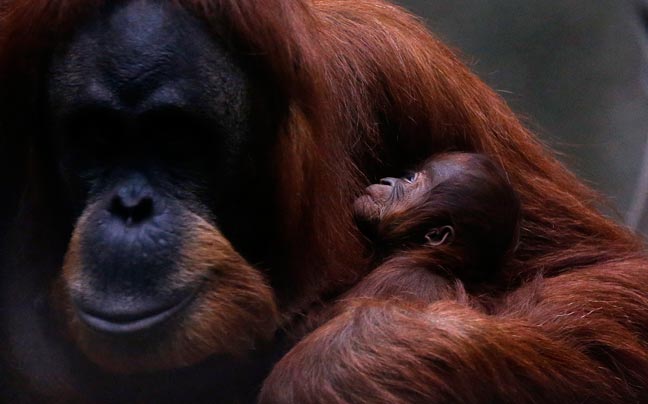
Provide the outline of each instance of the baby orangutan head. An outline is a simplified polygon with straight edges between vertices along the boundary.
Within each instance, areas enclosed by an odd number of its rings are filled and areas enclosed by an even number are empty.
[[[516,194],[507,180],[504,172],[485,156],[471,153],[448,153],[436,156],[424,163],[419,169],[400,178],[386,178],[366,188],[366,194],[359,197],[354,204],[354,210],[358,224],[364,233],[382,254],[392,254],[397,251],[411,252],[431,265],[440,265],[451,271],[461,271],[467,277],[480,279],[486,277],[490,271],[485,268],[496,268],[513,247],[517,240],[520,214],[520,205]]]

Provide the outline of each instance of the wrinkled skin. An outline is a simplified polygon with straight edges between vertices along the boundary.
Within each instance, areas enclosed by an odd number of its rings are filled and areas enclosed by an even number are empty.
[[[227,397],[229,384],[259,383],[254,369],[267,366],[261,357],[279,324],[274,294],[265,273],[249,265],[244,257],[258,262],[263,258],[271,227],[267,222],[272,205],[250,207],[258,199],[270,201],[272,190],[259,180],[267,162],[266,151],[274,137],[268,97],[263,85],[257,84],[243,62],[221,45],[203,23],[170,2],[135,1],[108,5],[75,32],[70,42],[58,48],[50,62],[47,85],[50,132],[43,135],[39,146],[52,166],[42,168],[55,176],[58,200],[52,203],[52,215],[65,223],[59,236],[70,241],[41,265],[63,268],[59,273],[36,280],[39,264],[33,264],[33,274],[20,273],[5,298],[12,300],[10,347],[17,357],[29,358],[22,366],[35,377],[35,392],[62,398],[68,389],[89,392],[91,400],[119,397],[126,401],[137,400],[147,383],[155,385],[159,400],[179,400],[165,391],[191,391],[182,399],[198,400],[206,392],[217,388],[218,396]],[[36,291],[15,295],[23,282],[37,284]],[[112,383],[110,374],[140,374]],[[225,369],[216,385],[203,380],[218,374]],[[41,344],[43,350],[29,351],[29,344]],[[39,373],[44,368],[57,375]],[[42,306],[28,304],[35,298]],[[170,377],[177,386],[164,383]]]

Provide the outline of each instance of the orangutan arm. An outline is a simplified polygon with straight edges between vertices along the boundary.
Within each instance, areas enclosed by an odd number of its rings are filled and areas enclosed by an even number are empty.
[[[648,334],[648,275],[643,262],[626,262],[567,274],[529,284],[511,295],[502,311],[491,317],[455,302],[445,301],[429,304],[369,298],[349,300],[343,312],[302,340],[277,364],[265,383],[260,398],[262,404],[331,403],[542,403],[565,402],[612,403],[645,402],[648,398],[648,348],[644,342]]]
[[[379,300],[397,298],[407,301],[418,301],[430,303],[442,300],[458,300],[464,302],[468,301],[462,282],[454,278],[453,274],[446,273],[440,266],[437,271],[418,265],[406,255],[400,255],[389,259],[372,271],[348,292],[344,296],[336,305],[338,312],[346,306],[346,300],[353,298],[364,298],[371,297]]]

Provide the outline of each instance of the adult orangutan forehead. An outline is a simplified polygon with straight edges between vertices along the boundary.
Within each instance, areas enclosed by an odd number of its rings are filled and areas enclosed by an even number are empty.
[[[69,44],[59,49],[52,62],[51,97],[54,113],[67,113],[72,109],[97,107],[137,114],[161,108],[175,107],[211,118],[227,131],[245,131],[249,113],[247,100],[250,95],[247,77],[229,53],[213,36],[204,23],[173,2],[153,0],[136,0],[127,2],[109,2],[79,29]]]

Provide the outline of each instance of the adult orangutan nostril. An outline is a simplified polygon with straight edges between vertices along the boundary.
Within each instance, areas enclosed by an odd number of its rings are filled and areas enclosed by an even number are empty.
[[[149,196],[141,196],[134,198],[124,198],[118,194],[112,198],[109,209],[110,213],[114,216],[122,220],[127,226],[137,225],[147,221],[153,217],[154,207],[153,197]]]

